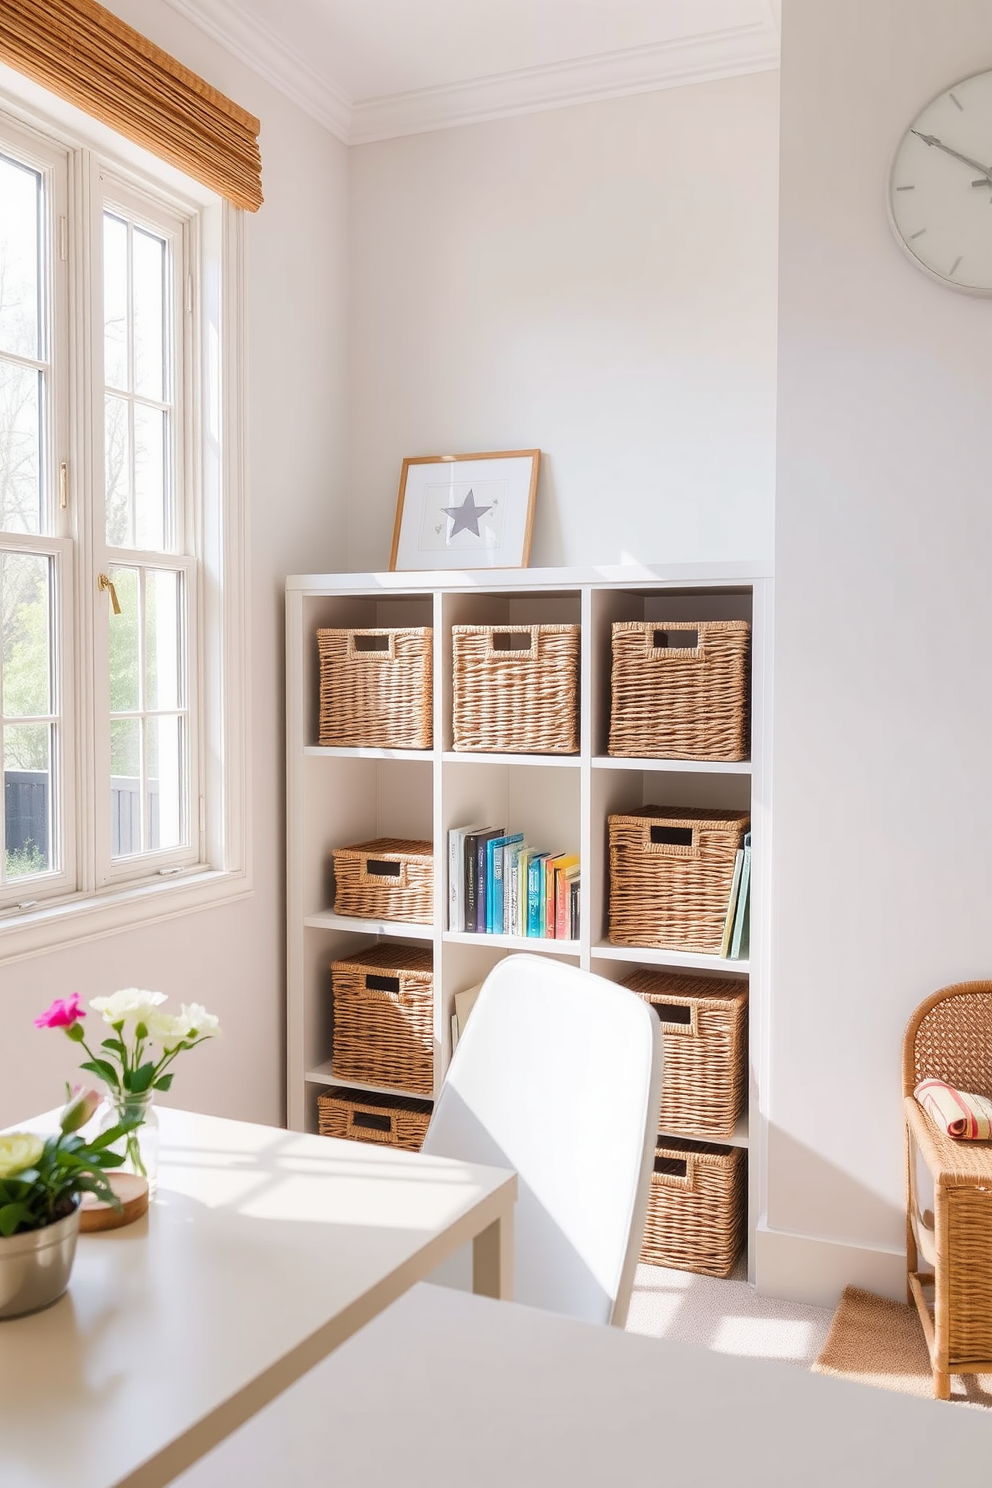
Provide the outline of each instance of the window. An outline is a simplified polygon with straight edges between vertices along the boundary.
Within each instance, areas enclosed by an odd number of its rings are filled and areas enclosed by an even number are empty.
[[[0,957],[10,931],[40,917],[111,911],[110,925],[203,902],[203,890],[241,873],[243,790],[238,787],[243,699],[237,684],[241,577],[236,471],[240,433],[219,395],[237,389],[240,214],[217,199],[187,198],[95,150],[0,114],[0,754],[3,764],[0,871]],[[180,905],[175,893],[180,881],[199,890]],[[18,944],[17,953],[43,946],[45,933]]]

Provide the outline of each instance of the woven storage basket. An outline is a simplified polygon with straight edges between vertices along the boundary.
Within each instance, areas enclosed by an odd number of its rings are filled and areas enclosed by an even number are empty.
[[[608,818],[610,852],[609,937],[613,943],[695,951],[715,955],[720,953],[737,852],[750,822],[747,813],[700,808],[658,806]]]
[[[381,943],[361,954],[333,961],[331,968],[334,1008],[332,1073],[336,1079],[395,1087],[422,1095],[433,1094],[433,958],[430,948]]]
[[[746,621],[662,622],[620,622],[613,625],[612,693],[609,755],[735,761],[749,757],[749,710],[750,626]]]
[[[659,1137],[640,1258],[643,1263],[699,1272],[713,1277],[725,1277],[732,1271],[746,1239],[746,1153],[741,1148],[729,1148],[684,1139]]]
[[[430,925],[433,919],[433,847],[430,841],[380,838],[366,842],[333,850],[335,885],[334,911],[341,915]]]
[[[332,1089],[318,1096],[318,1130],[321,1135],[396,1147],[419,1151],[428,1127],[432,1108],[428,1101],[345,1090]]]
[[[741,982],[639,969],[621,982],[653,1006],[664,1030],[664,1080],[658,1130],[702,1138],[724,1138],[732,1136],[747,1099],[747,985]]]
[[[428,627],[397,629],[317,629],[320,670],[320,709],[319,742],[320,746],[428,749],[432,746],[432,630]]]
[[[453,746],[455,750],[545,753],[573,753],[578,751],[578,682],[580,629],[579,625],[531,625],[479,626],[453,625]]]

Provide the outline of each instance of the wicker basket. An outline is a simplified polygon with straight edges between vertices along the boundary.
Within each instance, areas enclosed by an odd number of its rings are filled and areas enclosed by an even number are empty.
[[[430,925],[433,919],[433,847],[430,841],[380,838],[371,841],[335,849],[333,853],[335,884],[334,911],[341,915]]]
[[[580,629],[578,625],[453,626],[453,746],[455,750],[564,754],[578,752],[578,682]]]
[[[749,751],[749,709],[750,625],[746,621],[663,622],[620,622],[613,625],[612,694],[609,755],[731,761],[747,759]]]
[[[726,1277],[733,1269],[746,1239],[746,1151],[678,1138],[659,1138],[640,1259],[643,1263],[699,1272],[713,1277]]]
[[[433,959],[431,949],[385,943],[357,955],[334,961],[331,966],[334,1007],[332,1073],[336,1079],[388,1086],[427,1096],[433,1094]]]
[[[616,944],[678,949],[716,955],[720,953],[737,852],[750,823],[747,813],[714,809],[658,806],[608,818],[610,852],[609,939]]]
[[[397,629],[317,629],[320,668],[320,708],[319,741],[320,746],[428,749],[432,746],[432,630],[428,627]]]
[[[318,1130],[320,1135],[359,1141],[419,1151],[430,1121],[431,1103],[427,1101],[338,1089],[332,1089],[318,1096]]]
[[[654,1007],[664,1030],[664,1080],[658,1131],[707,1139],[732,1137],[747,1098],[747,985],[742,982],[638,969],[622,982]]]

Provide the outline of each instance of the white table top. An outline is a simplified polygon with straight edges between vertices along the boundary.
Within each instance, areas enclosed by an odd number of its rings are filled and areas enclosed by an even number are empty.
[[[69,1291],[56,1305],[32,1316],[0,1323],[0,1480],[5,1488],[138,1488],[165,1483],[475,1235],[512,1209],[517,1179],[507,1171],[163,1109],[159,1191],[148,1216],[119,1231],[81,1236]]]
[[[701,1348],[633,1335],[425,1284],[412,1290],[177,1481],[175,1488],[479,1488],[901,1488],[988,1488],[992,1480],[992,1411],[917,1399],[809,1373],[795,1366],[723,1355]]]

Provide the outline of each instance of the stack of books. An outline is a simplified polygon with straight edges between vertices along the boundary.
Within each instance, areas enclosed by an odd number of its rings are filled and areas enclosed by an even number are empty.
[[[448,927],[450,931],[567,940],[579,938],[579,859],[577,855],[534,850],[525,843],[522,833],[507,833],[503,827],[475,824],[449,830]]]

